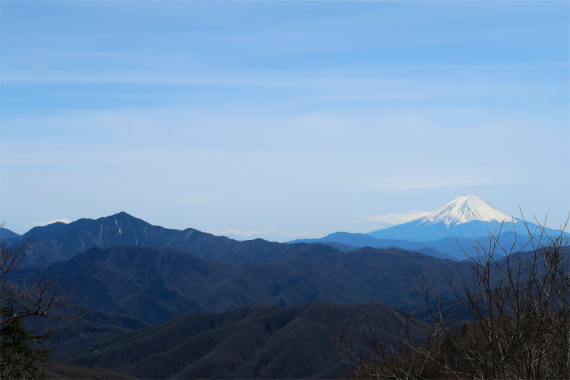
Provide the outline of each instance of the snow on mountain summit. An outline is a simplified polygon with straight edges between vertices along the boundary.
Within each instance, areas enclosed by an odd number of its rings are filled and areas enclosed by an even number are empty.
[[[474,195],[466,195],[458,197],[442,207],[419,219],[420,223],[429,225],[444,222],[447,226],[460,224],[472,221],[480,221],[487,222],[498,221],[496,222],[512,221],[513,217],[502,212],[480,198]]]

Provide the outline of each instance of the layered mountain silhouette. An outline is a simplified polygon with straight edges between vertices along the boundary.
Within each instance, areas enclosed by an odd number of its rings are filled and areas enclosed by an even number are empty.
[[[468,231],[476,238],[484,225],[486,238],[490,229],[500,226],[506,215],[473,195],[459,198],[421,219],[368,234],[334,233],[316,243],[276,243],[258,239],[243,242],[190,229],[176,230],[151,225],[124,212],[95,220],[83,219],[68,224],[58,223],[36,228],[21,236],[5,233],[8,245],[33,240],[26,268],[9,275],[14,282],[29,283],[45,279],[54,280],[77,292],[72,296],[89,312],[85,318],[70,322],[56,322],[30,318],[26,323],[40,331],[54,330],[51,341],[57,359],[73,364],[106,367],[144,378],[186,378],[209,377],[232,378],[337,378],[347,371],[334,352],[334,340],[344,328],[357,343],[363,338],[360,329],[366,326],[363,309],[384,341],[395,342],[394,327],[397,316],[394,310],[413,311],[423,302],[411,285],[422,272],[430,275],[444,302],[453,302],[447,279],[456,278],[460,269],[464,280],[470,281],[469,264],[461,260],[476,241],[472,239],[448,237],[450,231]],[[507,247],[514,241],[514,232],[502,230],[501,241]],[[521,221],[514,221],[518,232]],[[379,240],[374,233],[387,237]]]
[[[97,219],[81,219],[68,224],[59,222],[45,226],[33,228],[23,235],[12,239],[13,244],[18,244],[33,238],[33,243],[27,255],[26,266],[45,266],[60,261],[67,260],[92,248],[106,248],[114,246],[167,247],[176,248],[197,257],[241,263],[246,262],[260,262],[274,260],[283,260],[302,255],[317,255],[327,252],[337,252],[334,248],[326,246],[317,246],[304,244],[291,245],[266,241],[261,239],[238,241],[222,236],[217,236],[189,228],[184,230],[169,229],[152,225],[124,212]]]
[[[356,344],[363,343],[361,330],[366,324],[364,309],[378,335],[390,343],[396,343],[395,332],[396,314],[393,307],[412,311],[420,301],[417,293],[406,284],[417,272],[426,271],[433,274],[442,288],[457,268],[457,263],[401,249],[382,249],[364,248],[344,253],[322,245],[312,246],[334,251],[294,257],[286,260],[257,263],[237,263],[200,258],[174,248],[119,246],[92,249],[46,267],[27,268],[15,274],[14,280],[27,283],[42,279],[56,280],[77,291],[73,296],[89,311],[83,319],[75,321],[48,321],[42,318],[27,321],[40,332],[53,331],[51,341],[56,359],[83,366],[108,367],[143,378],[255,377],[264,378],[337,378],[347,371],[335,352],[335,340],[343,329]],[[348,303],[371,301],[377,304],[356,305]],[[166,323],[149,329],[145,325]],[[334,302],[330,304],[314,300]]]
[[[184,313],[194,311],[221,311],[256,304],[283,306],[295,305],[314,300],[323,300],[339,303],[368,302],[381,302],[400,308],[409,308],[419,302],[419,296],[406,283],[423,270],[436,275],[444,288],[445,278],[450,277],[457,269],[456,263],[397,248],[385,249],[362,248],[348,253],[330,253],[311,257],[303,256],[280,262],[254,263],[235,263],[199,258],[173,248],[135,247],[112,247],[105,249],[92,249],[69,260],[56,263],[44,268],[29,269],[20,273],[20,281],[31,281],[44,278],[55,279],[65,283],[68,288],[77,290],[76,297],[86,309],[136,318],[149,323],[161,323]]]
[[[526,228],[538,234],[543,231],[539,226],[513,218],[473,195],[459,197],[424,217],[399,225],[365,234],[337,232],[320,239],[299,240],[284,244],[257,239],[248,241],[239,241],[206,233],[190,228],[183,230],[169,229],[147,223],[124,212],[97,219],[82,219],[66,224],[60,222],[32,229],[21,236],[3,228],[0,233],[15,245],[34,238],[33,244],[27,256],[26,266],[44,266],[70,258],[91,248],[106,248],[114,246],[162,247],[176,248],[197,257],[239,263],[287,260],[294,257],[316,255],[339,250],[346,252],[359,247],[368,246],[378,248],[393,246],[415,251],[439,258],[465,259],[465,251],[476,245],[476,239],[485,239],[491,234],[501,233],[501,240],[506,246],[515,241],[515,230],[517,234],[518,249],[528,243]],[[326,243],[326,247],[300,244],[297,243]],[[559,232],[545,228],[546,234]]]

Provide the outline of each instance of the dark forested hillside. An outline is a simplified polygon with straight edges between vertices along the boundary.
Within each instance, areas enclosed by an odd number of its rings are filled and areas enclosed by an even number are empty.
[[[105,368],[98,368],[82,366],[76,366],[52,361],[52,362],[43,363],[38,366],[43,370],[46,379],[55,380],[99,379],[103,379],[116,380],[120,379],[131,380],[136,380],[137,378],[131,375],[130,375]]]
[[[51,333],[45,347],[52,350],[52,360],[60,360],[68,356],[72,353],[90,346],[98,341],[110,338],[122,333],[143,328],[149,325],[141,320],[120,315],[115,315],[93,311],[87,311],[85,315],[78,319],[74,320],[56,320],[48,318],[43,318],[34,316],[27,319],[25,323],[26,327],[41,334]]]
[[[399,317],[391,307],[380,304],[347,304],[341,305],[324,302],[312,302],[297,306],[285,308],[267,306],[252,306],[216,314],[203,312],[187,314],[166,323],[120,335],[106,341],[100,342],[82,352],[69,357],[65,363],[111,368],[145,379],[177,378],[181,379],[204,378],[337,378],[345,374],[349,368],[340,361],[335,349],[336,340],[342,331],[357,344],[365,344],[361,330],[365,328],[366,317],[369,319],[378,337],[396,346],[395,324],[399,321]],[[416,324],[411,328],[414,335],[421,336],[422,330]]]
[[[193,256],[172,248],[130,247],[112,247],[105,249],[92,249],[69,260],[53,264],[44,270],[28,270],[21,273],[29,278],[52,278],[64,280],[68,287],[77,290],[76,297],[86,309],[108,313],[122,314],[151,323],[160,323],[184,313],[198,310],[221,311],[256,304],[287,306],[314,300],[324,300],[340,303],[375,301],[385,303],[401,308],[413,307],[418,302],[418,295],[406,284],[406,279],[423,270],[433,274],[441,282],[455,271],[456,263],[400,249],[380,249],[364,248],[347,253],[336,253],[298,257],[282,262],[252,263],[238,264],[229,262],[209,260]]]

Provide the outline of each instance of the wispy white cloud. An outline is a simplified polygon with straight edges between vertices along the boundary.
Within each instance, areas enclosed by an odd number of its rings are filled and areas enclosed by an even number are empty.
[[[372,215],[366,216],[355,220],[355,222],[363,222],[372,223],[389,226],[396,225],[408,222],[422,217],[430,213],[429,212],[413,210],[408,213],[396,214],[392,213]]]
[[[71,223],[72,221],[66,218],[59,218],[61,219],[57,219],[45,222],[35,222],[33,223],[33,227],[42,226],[44,226],[52,224],[59,222],[67,224]]]
[[[253,73],[190,76],[183,74],[160,75],[153,73],[140,73],[75,75],[67,73],[30,73],[5,75],[1,82],[8,84],[44,84],[121,85],[185,86],[190,89],[196,86],[208,86],[225,89],[242,88],[288,89],[292,91],[300,91],[294,98],[315,102],[412,100],[461,99],[484,99],[488,101],[496,98],[530,96],[538,92],[554,94],[563,92],[566,87],[558,83],[500,83],[494,76],[475,84],[468,76],[450,79],[430,80],[422,77],[412,80],[392,79],[349,76],[345,73],[338,73],[337,76],[293,75],[279,72],[262,75]],[[141,96],[138,86],[136,92],[123,89],[122,96]],[[158,102],[165,95],[159,92],[148,96]]]

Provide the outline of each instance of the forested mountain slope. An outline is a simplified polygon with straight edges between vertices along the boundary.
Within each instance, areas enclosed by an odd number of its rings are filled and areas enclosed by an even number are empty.
[[[64,362],[82,365],[111,368],[146,379],[239,378],[280,378],[284,379],[303,378],[338,378],[346,374],[349,368],[340,361],[336,349],[336,340],[342,331],[357,344],[365,345],[361,329],[365,329],[367,317],[379,338],[395,346],[399,344],[394,330],[396,323],[401,322],[393,308],[380,304],[333,304],[325,302],[310,302],[302,305],[284,308],[271,306],[251,306],[217,314],[204,312],[187,314],[163,324],[120,335],[107,341],[99,342],[92,347],[69,358]],[[415,324],[410,331],[420,337],[423,331]]]
[[[67,287],[78,291],[75,296],[86,309],[108,313],[122,314],[151,323],[160,323],[187,312],[203,310],[210,311],[222,311],[254,304],[289,306],[313,300],[325,300],[338,303],[365,302],[370,301],[386,303],[401,308],[413,307],[418,301],[420,296],[405,282],[423,270],[433,275],[443,286],[446,277],[452,276],[458,263],[400,249],[380,249],[364,248],[346,253],[336,253],[297,257],[283,262],[251,263],[240,264],[199,258],[172,248],[134,247],[112,247],[105,249],[92,249],[69,260],[56,263],[46,268],[23,271],[20,280],[46,278],[65,280]]]

